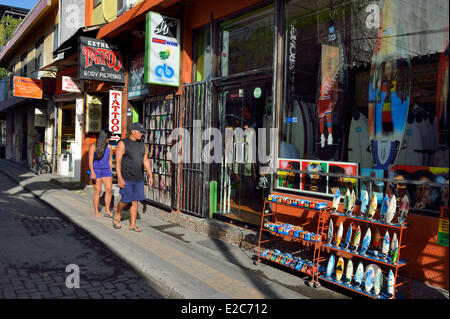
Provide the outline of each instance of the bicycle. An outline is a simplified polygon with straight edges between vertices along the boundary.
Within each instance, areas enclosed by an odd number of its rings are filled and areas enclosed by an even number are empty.
[[[43,152],[42,156],[36,158],[35,164],[33,168],[33,172],[38,175],[43,174],[51,173],[52,171],[52,167],[49,161],[48,160],[47,155],[51,155],[44,151]]]

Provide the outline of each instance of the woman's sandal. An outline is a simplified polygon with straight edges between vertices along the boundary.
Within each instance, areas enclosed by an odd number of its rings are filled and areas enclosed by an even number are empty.
[[[143,229],[136,226],[133,228],[129,228],[129,230],[131,230],[135,232],[142,232],[143,230]]]

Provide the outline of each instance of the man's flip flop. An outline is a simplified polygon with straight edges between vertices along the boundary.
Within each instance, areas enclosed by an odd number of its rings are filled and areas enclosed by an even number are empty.
[[[109,218],[113,218],[113,214],[106,214],[106,213],[102,216]]]
[[[129,230],[131,230],[135,232],[142,232],[143,230],[144,229],[137,227],[133,227],[135,228],[129,228]]]
[[[121,227],[120,222],[116,221],[113,217],[113,227],[116,229],[121,229]]]

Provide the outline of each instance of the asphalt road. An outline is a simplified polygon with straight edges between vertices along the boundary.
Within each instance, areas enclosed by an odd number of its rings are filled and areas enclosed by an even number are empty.
[[[132,298],[158,299],[163,298],[149,283],[129,266],[112,254],[104,245],[63,218],[53,209],[41,202],[0,172],[0,299],[26,299],[43,298],[47,299],[60,298],[117,299]]]

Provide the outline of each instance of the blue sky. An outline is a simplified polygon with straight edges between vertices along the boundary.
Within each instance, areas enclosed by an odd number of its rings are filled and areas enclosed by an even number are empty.
[[[0,0],[0,4],[12,6],[21,8],[32,9],[34,6],[39,0]]]

